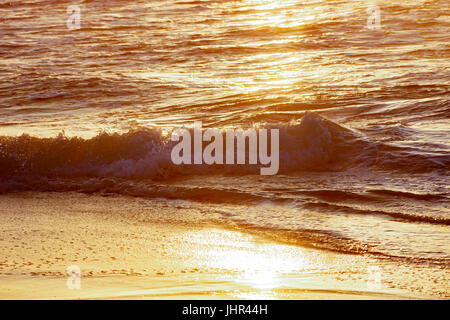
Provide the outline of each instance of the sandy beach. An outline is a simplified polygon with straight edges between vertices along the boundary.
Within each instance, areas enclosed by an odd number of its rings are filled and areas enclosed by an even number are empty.
[[[442,298],[433,286],[426,287],[419,268],[387,264],[372,257],[336,253],[278,242],[258,234],[219,224],[205,214],[205,208],[189,202],[169,202],[162,200],[149,200],[122,196],[117,197],[71,193],[19,193],[0,196],[1,237],[0,242],[0,299],[393,299]],[[66,272],[68,266],[78,266],[81,271],[80,288],[70,289]],[[430,284],[438,281],[439,271],[432,273],[437,280],[429,279]],[[414,287],[414,277],[422,287]],[[441,287],[443,295],[448,289]]]
[[[264,0],[254,1],[53,1],[1,1],[2,18],[0,52],[0,299],[359,299],[450,299],[450,61],[448,0],[370,1],[347,0],[287,1]]]

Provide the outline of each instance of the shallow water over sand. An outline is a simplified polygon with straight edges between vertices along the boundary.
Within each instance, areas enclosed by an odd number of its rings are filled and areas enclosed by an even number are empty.
[[[204,209],[204,214],[251,232],[263,232],[279,240],[325,249],[423,265],[448,266],[450,261],[450,174],[450,71],[447,64],[450,59],[448,1],[375,1],[381,11],[381,29],[367,29],[367,2],[355,1],[164,1],[82,1],[81,29],[69,31],[66,26],[68,2],[30,0],[0,4],[3,14],[0,33],[0,193],[6,194],[18,191],[55,192],[76,192],[112,196],[130,195],[144,200],[162,198],[170,203],[180,200],[192,201]],[[175,166],[170,159],[170,133],[174,128],[192,125],[197,119],[206,127],[227,128],[278,128],[280,132],[280,171],[273,177],[260,177],[257,167],[248,165],[212,166]]]

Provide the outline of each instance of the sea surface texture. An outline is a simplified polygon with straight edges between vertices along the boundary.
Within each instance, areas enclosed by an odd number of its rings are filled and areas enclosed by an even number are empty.
[[[165,199],[169,202],[190,201],[209,208],[204,213],[214,219],[314,247],[448,268],[450,261],[450,41],[450,4],[449,0],[415,1],[274,1],[266,0],[218,1],[115,0],[103,1],[1,0],[0,8],[0,192],[34,191],[39,192],[77,192]],[[170,159],[172,129],[192,126],[195,121],[202,121],[204,128],[276,128],[280,130],[280,167],[277,176],[260,176],[258,165],[174,165]],[[69,5],[78,5],[81,13],[80,29],[69,30],[67,24]],[[380,26],[368,25],[372,5],[379,6]]]

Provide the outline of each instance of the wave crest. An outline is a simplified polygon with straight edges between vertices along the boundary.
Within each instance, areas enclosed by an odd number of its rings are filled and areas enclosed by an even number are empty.
[[[175,142],[170,141],[170,134],[165,134],[158,128],[139,128],[122,134],[104,132],[92,138],[67,137],[62,133],[52,138],[37,138],[26,134],[16,137],[0,136],[0,176],[4,181],[19,180],[23,182],[42,178],[93,177],[107,178],[111,177],[131,179],[148,178],[157,180],[174,178],[184,176],[206,174],[258,174],[260,165],[174,165],[169,157]],[[280,135],[280,173],[285,174],[301,171],[341,171],[358,166],[385,165],[379,146],[367,139],[364,135],[337,124],[314,113],[306,112],[300,122],[278,125],[267,125],[266,128],[278,128]],[[392,166],[392,151],[391,149],[385,162]]]

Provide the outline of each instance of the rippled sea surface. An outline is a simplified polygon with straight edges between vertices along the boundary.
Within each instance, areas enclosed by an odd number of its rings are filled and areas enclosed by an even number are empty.
[[[109,195],[120,194],[152,198],[180,199],[218,205],[210,214],[220,220],[328,249],[438,265],[447,268],[450,262],[450,41],[450,6],[448,1],[289,1],[254,0],[231,1],[81,1],[81,29],[69,30],[66,25],[68,1],[35,0],[7,1],[0,2],[1,17],[0,30],[0,192],[27,191],[74,191]],[[170,133],[173,128],[192,125],[195,120],[203,122],[204,127],[226,128],[273,127],[280,129],[280,170],[277,176],[260,176],[254,166],[174,166],[170,159]],[[381,12],[380,30],[367,27],[369,5],[378,5]]]

